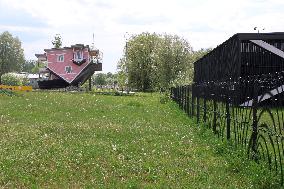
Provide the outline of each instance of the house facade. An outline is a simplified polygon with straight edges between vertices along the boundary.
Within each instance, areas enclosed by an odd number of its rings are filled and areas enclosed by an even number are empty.
[[[39,61],[46,61],[46,69],[42,71],[49,74],[48,80],[43,80],[38,82],[40,88],[57,88],[66,87],[70,85],[75,86],[81,85],[93,75],[95,71],[101,71],[102,67],[101,58],[99,50],[91,50],[88,45],[81,44],[77,44],[70,47],[58,48],[45,49],[45,54],[35,54]]]

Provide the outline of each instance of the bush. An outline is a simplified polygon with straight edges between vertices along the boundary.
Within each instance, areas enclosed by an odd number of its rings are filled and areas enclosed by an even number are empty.
[[[16,86],[20,86],[24,84],[26,84],[26,82],[27,78],[15,75],[16,74],[11,73],[7,73],[3,75],[1,79],[2,80],[2,84],[7,85]]]

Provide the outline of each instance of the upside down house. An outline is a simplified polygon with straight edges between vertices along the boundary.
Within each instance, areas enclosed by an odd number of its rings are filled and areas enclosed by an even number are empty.
[[[48,73],[48,79],[38,81],[39,88],[44,89],[59,88],[63,88],[69,86],[78,86],[84,83],[93,75],[95,71],[102,71],[102,63],[100,62],[101,58],[99,50],[91,50],[89,46],[81,44],[77,44],[70,47],[59,48],[45,49],[45,54],[35,54],[39,61],[46,61],[46,68],[43,70],[41,70],[41,73]]]

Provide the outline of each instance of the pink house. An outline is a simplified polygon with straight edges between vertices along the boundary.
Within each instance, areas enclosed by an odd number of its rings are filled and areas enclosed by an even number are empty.
[[[95,71],[102,71],[102,64],[100,61],[99,50],[91,50],[88,45],[84,46],[83,44],[77,44],[70,47],[59,48],[45,49],[45,54],[35,54],[39,61],[46,61],[46,68],[45,72],[49,73],[48,80],[38,81],[39,88],[59,88],[66,87],[71,85],[74,86],[78,86],[82,84],[87,80],[93,75]]]

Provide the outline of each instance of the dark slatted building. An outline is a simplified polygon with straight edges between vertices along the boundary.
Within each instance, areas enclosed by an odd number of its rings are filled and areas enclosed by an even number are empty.
[[[284,71],[284,32],[279,33],[239,33],[234,35],[222,44],[218,46],[205,56],[194,63],[194,82],[196,83],[212,81],[221,81],[231,79],[235,80],[240,77],[251,75],[259,75]]]
[[[234,35],[226,41],[214,49],[209,53],[194,63],[194,76],[195,94],[198,95],[198,93],[209,94],[210,99],[213,93],[216,99],[216,95],[222,98],[225,96],[230,96],[238,105],[248,101],[245,99],[250,99],[257,93],[261,102],[278,94],[278,95],[284,91],[284,32],[277,32],[275,33],[239,33]],[[266,93],[270,93],[268,97],[262,98]]]

